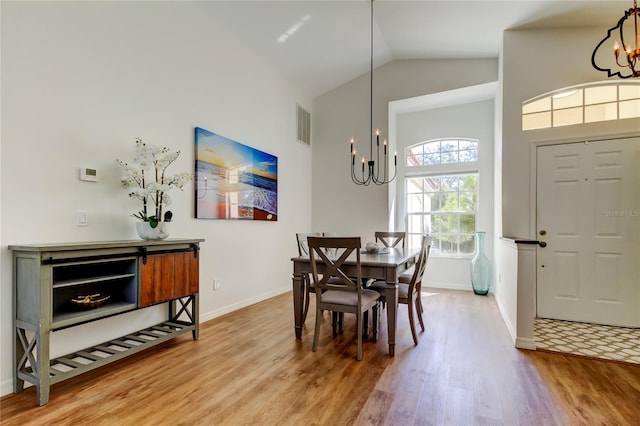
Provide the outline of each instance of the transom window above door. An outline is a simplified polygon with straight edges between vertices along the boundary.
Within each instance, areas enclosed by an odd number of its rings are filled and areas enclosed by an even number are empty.
[[[522,131],[587,123],[640,117],[640,84],[635,82],[599,82],[560,89],[522,102]]]

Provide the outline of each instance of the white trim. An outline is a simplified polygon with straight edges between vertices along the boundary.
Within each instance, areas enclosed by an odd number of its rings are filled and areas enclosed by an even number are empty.
[[[6,395],[13,394],[14,393],[13,388],[13,379],[9,379],[2,381],[0,384],[0,396],[4,396]],[[26,389],[27,385],[32,385],[28,382],[24,382]]]
[[[271,298],[291,291],[291,286],[286,286],[275,290],[255,296],[251,298],[242,300],[242,301],[216,309],[200,315],[199,318],[201,323],[203,323],[221,316],[238,310],[244,308]]]
[[[435,288],[453,290],[469,291],[473,291],[471,285],[460,284],[456,283],[432,282],[426,282],[426,281],[422,284],[427,288]],[[425,291],[427,290],[422,290]]]
[[[509,321],[508,316],[507,316],[503,307],[499,300],[495,297],[496,304],[500,313],[504,323],[511,337],[512,341],[515,345],[517,338],[516,333],[514,327]]]
[[[531,350],[535,351],[537,349],[536,346],[535,341],[534,339],[526,338],[521,338],[519,337],[515,339],[515,347],[519,349]]]

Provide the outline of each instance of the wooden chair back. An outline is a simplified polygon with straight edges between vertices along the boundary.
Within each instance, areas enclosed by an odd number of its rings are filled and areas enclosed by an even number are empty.
[[[409,289],[408,294],[412,295],[417,286],[419,290],[425,270],[431,246],[428,242],[428,236],[424,235],[421,239],[421,248],[415,265],[414,272],[411,278],[409,285]]]
[[[310,236],[322,236],[322,233],[317,232],[315,233],[296,233],[299,256],[309,256],[309,250],[307,238]]]
[[[310,260],[314,285],[323,291],[329,290],[350,291],[354,291],[358,293],[358,299],[360,299],[361,289],[361,262],[360,257],[361,239],[358,237],[322,237],[308,236],[308,243]],[[354,252],[356,263],[356,274],[347,275],[344,269],[344,263]]]
[[[405,246],[406,232],[395,232],[379,231],[375,231],[375,238],[376,242],[379,241],[387,248],[393,248],[397,246],[401,243],[401,247],[404,248]]]

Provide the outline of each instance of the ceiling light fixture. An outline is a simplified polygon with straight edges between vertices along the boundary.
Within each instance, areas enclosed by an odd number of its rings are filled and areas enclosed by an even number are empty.
[[[394,154],[394,171],[393,176],[389,177],[389,149],[386,138],[383,142],[383,172],[380,171],[380,133],[377,128],[375,132],[376,144],[376,160],[373,159],[374,155],[373,150],[373,131],[370,135],[370,157],[368,161],[363,155],[361,162],[362,169],[361,173],[356,171],[355,161],[356,159],[355,140],[351,137],[350,144],[351,168],[351,175],[352,181],[358,185],[362,185],[367,186],[373,182],[377,185],[381,185],[389,183],[395,179],[397,170],[397,154]],[[370,28],[371,32],[370,57],[370,129],[373,130],[373,37],[374,0],[371,0],[371,15]]]
[[[609,29],[606,37],[599,42],[592,55],[592,66],[598,70],[607,72],[608,77],[617,76],[624,79],[632,77],[640,77],[640,49],[638,29],[638,21],[640,17],[640,9],[637,4],[637,0],[633,0],[633,7],[625,12],[624,16],[618,21],[617,25]],[[618,66],[624,69],[629,69],[630,73],[622,73],[619,71],[614,72],[613,68],[605,68],[601,67],[596,64],[596,54],[598,50],[612,35],[611,33],[618,30],[620,41],[614,40],[614,51],[615,61]],[[624,25],[628,18],[633,18],[633,30],[630,29],[630,25]],[[621,49],[623,54],[622,63],[620,60]],[[627,42],[624,41],[626,36]]]

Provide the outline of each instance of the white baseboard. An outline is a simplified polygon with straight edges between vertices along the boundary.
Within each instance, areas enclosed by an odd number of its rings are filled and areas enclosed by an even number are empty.
[[[515,341],[515,347],[519,349],[532,350],[536,351],[536,347],[535,340],[530,338],[523,338],[517,337]]]
[[[268,299],[291,291],[291,286],[286,286],[253,297],[248,299],[243,300],[236,303],[219,308],[205,313],[201,313],[199,317],[201,323],[221,316]]]
[[[425,281],[423,283],[423,287],[435,288],[439,288],[453,290],[469,291],[473,291],[471,285],[467,285],[452,283],[435,282],[431,282]]]
[[[0,396],[4,396],[13,393],[13,379],[9,379],[2,381],[0,384]],[[28,383],[26,381],[25,383],[25,388]]]
[[[516,342],[517,338],[515,330],[513,326],[508,319],[508,318],[502,305],[499,300],[495,298],[498,309],[510,335],[513,343],[517,346]]]

